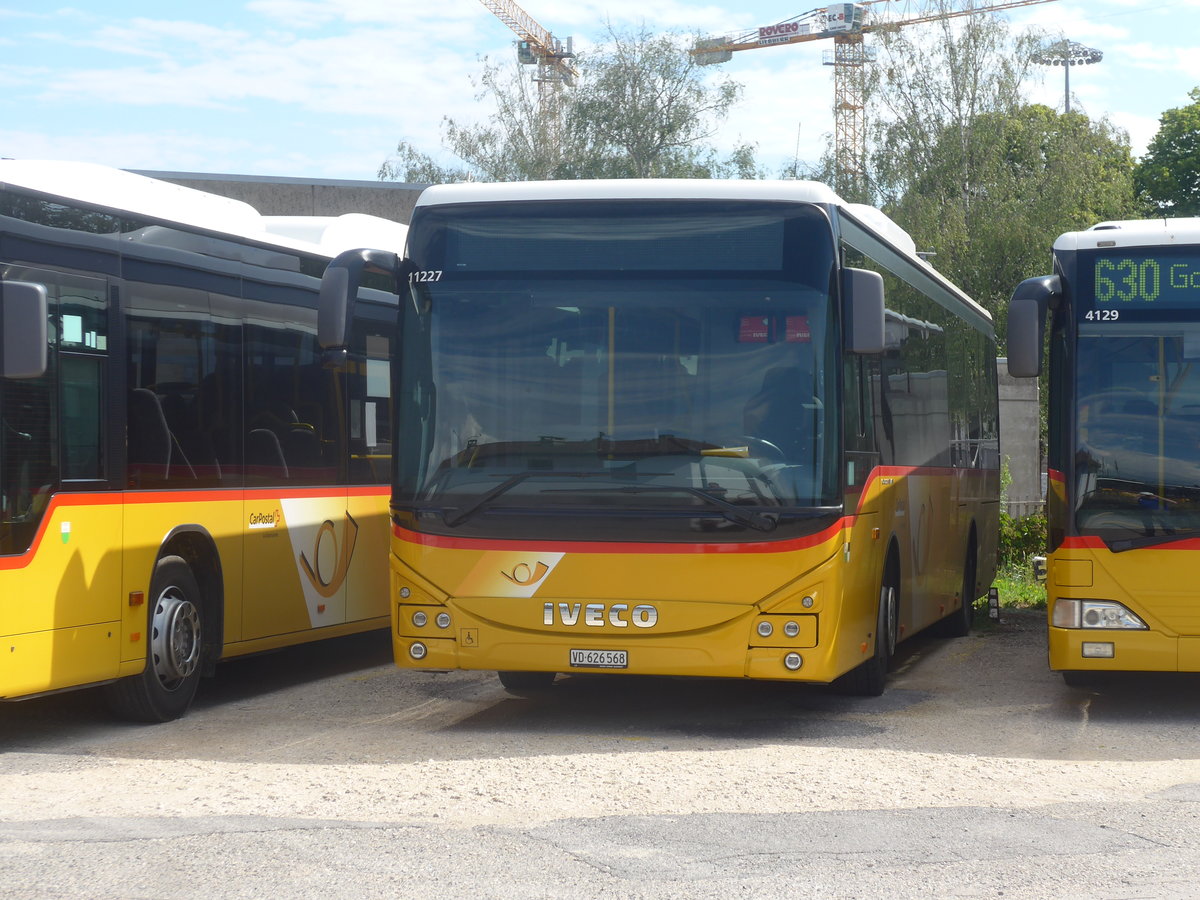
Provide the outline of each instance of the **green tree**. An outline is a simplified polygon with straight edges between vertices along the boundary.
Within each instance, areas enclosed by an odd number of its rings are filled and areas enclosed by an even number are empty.
[[[1064,115],[1036,103],[1004,113],[986,113],[969,123],[970,141],[963,142],[961,128],[949,128],[934,145],[927,167],[914,176],[906,193],[893,204],[892,214],[911,232],[919,247],[936,251],[936,266],[993,313],[1002,336],[1010,292],[1024,278],[1048,271],[1050,246],[1060,233],[1087,227],[1101,220],[1132,217],[1137,211],[1132,182],[1133,166],[1127,136],[1105,120],[1093,121],[1077,111]],[[968,145],[973,159],[965,166],[961,157]]]
[[[942,21],[937,41],[917,41],[900,32],[884,37],[887,59],[873,85],[870,103],[877,110],[870,157],[876,199],[914,237],[919,249],[936,252],[935,266],[993,313],[1002,341],[1010,292],[1024,278],[1048,271],[1051,242],[1062,232],[1089,226],[1099,220],[1134,216],[1133,166],[1127,135],[1105,120],[1093,121],[1079,111],[1066,114],[1023,102],[1022,83],[1030,74],[1028,59],[1040,36],[1029,32],[1013,38],[1004,19],[982,15],[965,18],[958,27]]]
[[[1038,36],[1029,34],[1012,37],[1005,19],[990,15],[975,15],[882,32],[879,36],[880,57],[866,86],[870,131],[868,152],[872,193],[877,201],[887,207],[903,198],[932,166],[962,190],[969,203],[976,163],[982,148],[995,138],[978,127],[982,116],[1011,113],[1022,104],[1021,87],[1032,66],[1030,59]],[[949,12],[961,4],[934,0],[929,10]],[[947,161],[944,153],[953,146],[953,157]]]
[[[1188,93],[1193,103],[1187,106],[1168,110],[1161,117],[1159,130],[1150,143],[1146,155],[1142,157],[1135,169],[1135,185],[1140,196],[1160,215],[1181,216],[1200,216],[1200,86]]]
[[[752,144],[742,144],[725,157],[710,142],[740,96],[740,86],[727,79],[707,80],[686,49],[689,41],[679,35],[654,35],[645,30],[630,35],[610,30],[608,43],[575,61],[580,74],[578,88],[554,91],[543,97],[518,65],[500,67],[485,60],[477,85],[477,98],[495,109],[484,123],[444,120],[443,145],[466,165],[460,169],[443,167],[405,141],[398,145],[396,154],[381,165],[379,178],[418,181],[458,181],[469,179],[504,181],[547,179],[661,177],[762,177]]]

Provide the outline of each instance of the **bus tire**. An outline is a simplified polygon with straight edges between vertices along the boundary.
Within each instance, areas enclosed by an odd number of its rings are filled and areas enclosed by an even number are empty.
[[[839,678],[835,684],[841,692],[853,696],[874,697],[884,694],[887,673],[894,655],[898,636],[899,598],[899,566],[894,550],[888,557],[880,590],[875,635],[875,649],[871,658]]]
[[[505,671],[498,671],[497,675],[503,687],[510,692],[519,695],[542,692],[548,690],[554,682],[557,672]]]
[[[166,722],[182,716],[190,705],[200,680],[203,660],[203,605],[201,593],[191,568],[180,556],[165,556],[156,564],[149,593],[151,599],[147,623],[147,655],[144,670],[138,675],[124,678],[106,687],[106,698],[113,712],[122,718],[149,723]]]
[[[961,594],[962,603],[961,607],[942,620],[940,626],[941,635],[948,638],[959,638],[967,636],[970,632],[974,616],[975,584],[977,568],[977,553],[975,536],[972,531],[964,561]]]
[[[1095,672],[1074,670],[1062,670],[1061,674],[1064,682],[1068,687],[1087,690],[1096,688],[1099,684],[1100,680]]]

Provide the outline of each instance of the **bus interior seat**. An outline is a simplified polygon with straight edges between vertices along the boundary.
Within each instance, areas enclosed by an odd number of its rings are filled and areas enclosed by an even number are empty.
[[[779,448],[789,460],[800,458],[804,448],[811,438],[811,409],[806,409],[805,401],[812,407],[812,391],[805,386],[809,374],[800,366],[775,366],[765,372],[760,390],[746,402],[743,412],[743,427],[746,435],[767,441]]]
[[[247,470],[254,469],[257,474],[269,477],[275,476],[289,479],[289,471],[278,434],[268,428],[253,428],[248,432],[245,453]]]
[[[127,431],[128,461],[131,468],[135,467],[143,469],[146,474],[166,480],[172,477],[195,477],[195,473],[169,426],[158,395],[152,389],[141,387],[130,391]]]

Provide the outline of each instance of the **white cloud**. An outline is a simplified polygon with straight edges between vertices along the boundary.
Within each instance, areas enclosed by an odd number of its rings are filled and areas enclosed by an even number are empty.
[[[87,161],[123,168],[213,171],[220,170],[223,160],[234,166],[253,146],[251,141],[201,135],[164,132],[115,133],[75,132],[50,135],[42,132],[0,130],[0,155],[14,158],[79,160],[85,156],[80,150],[85,147]]]

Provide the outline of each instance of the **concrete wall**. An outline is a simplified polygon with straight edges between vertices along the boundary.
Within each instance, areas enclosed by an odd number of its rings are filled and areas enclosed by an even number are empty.
[[[1007,359],[998,359],[997,363],[999,383],[1000,446],[1001,458],[1007,465],[1012,479],[1007,491],[1007,511],[1014,516],[1021,516],[1042,509],[1045,497],[1044,469],[1040,438],[1040,410],[1037,378],[1016,378],[1008,374]]]
[[[265,215],[334,216],[349,213],[369,214],[407,224],[418,196],[425,185],[378,181],[325,180],[140,170],[139,174],[246,202]]]

